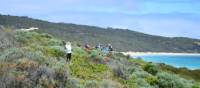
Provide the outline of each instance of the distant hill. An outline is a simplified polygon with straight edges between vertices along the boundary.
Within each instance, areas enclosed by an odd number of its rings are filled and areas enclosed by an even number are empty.
[[[45,32],[62,39],[71,41],[76,43],[83,44],[84,42],[88,42],[92,44],[93,45],[100,43],[104,44],[111,43],[116,50],[119,51],[130,51],[151,52],[177,52],[200,53],[200,40],[196,39],[187,38],[179,37],[171,38],[169,37],[155,36],[125,29],[124,29],[102,28],[93,26],[81,25],[65,23],[55,23],[41,20],[24,17],[5,15],[0,15],[0,25],[4,27],[18,28],[22,28],[37,27],[40,29],[39,32]]]

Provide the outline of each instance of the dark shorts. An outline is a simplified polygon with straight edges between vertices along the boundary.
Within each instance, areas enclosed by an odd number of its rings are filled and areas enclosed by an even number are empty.
[[[68,61],[72,60],[71,59],[72,53],[67,53],[67,55],[66,56]]]

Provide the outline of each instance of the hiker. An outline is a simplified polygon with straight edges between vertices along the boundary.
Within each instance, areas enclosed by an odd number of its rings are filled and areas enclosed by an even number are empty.
[[[112,52],[113,50],[113,48],[111,44],[108,44],[109,51]]]
[[[95,46],[95,50],[97,50],[99,55],[102,56],[102,47],[100,43]]]
[[[97,49],[101,49],[101,45],[99,44],[94,47]]]
[[[67,61],[71,61],[72,51],[72,47],[70,42],[67,42],[65,46],[66,52]]]
[[[90,43],[85,43],[84,48],[85,46],[85,51],[89,52],[93,49],[92,48],[89,44]]]
[[[108,51],[109,51],[108,55],[110,58],[113,54],[113,48],[111,44],[108,44]]]
[[[104,46],[102,50],[105,55],[107,55],[109,52],[109,47],[105,46]]]
[[[85,49],[90,49],[91,48],[89,44],[87,43],[85,43]]]
[[[105,63],[109,63],[110,61],[111,55],[112,57],[111,51],[113,50],[111,44],[107,44],[109,45],[104,46],[102,50],[103,53],[105,57],[104,59]]]

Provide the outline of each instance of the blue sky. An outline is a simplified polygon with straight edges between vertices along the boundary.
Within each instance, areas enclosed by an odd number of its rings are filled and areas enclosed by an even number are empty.
[[[1,0],[0,7],[0,14],[6,14],[22,16],[27,16],[31,17],[50,21],[55,22],[60,22],[73,23],[91,25],[103,27],[125,28],[133,30],[150,34],[166,36],[173,37],[178,36],[196,38],[200,39],[200,0]]]

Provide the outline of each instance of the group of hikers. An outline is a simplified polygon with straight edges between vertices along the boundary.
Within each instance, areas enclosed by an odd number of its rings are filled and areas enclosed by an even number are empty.
[[[113,48],[111,44],[104,45],[100,44],[99,44],[94,47],[92,47],[89,43],[85,43],[84,48],[86,51],[90,51],[94,49],[99,50],[100,50],[105,54],[110,56],[110,54],[111,56],[113,52]],[[67,62],[70,62],[72,58],[72,46],[71,42],[65,42],[65,48],[66,54]],[[82,45],[77,45],[80,46]]]

